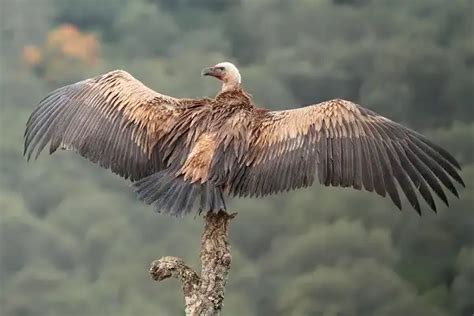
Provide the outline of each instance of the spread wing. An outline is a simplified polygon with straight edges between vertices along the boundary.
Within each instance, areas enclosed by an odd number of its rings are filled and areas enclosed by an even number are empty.
[[[249,139],[249,149],[245,154],[245,163],[239,172],[234,172],[231,181],[227,184],[229,192],[235,195],[264,195],[311,185],[317,175],[319,182],[327,186],[339,186],[374,191],[382,196],[388,194],[396,205],[401,209],[401,203],[396,183],[398,183],[411,205],[420,213],[420,207],[416,192],[421,195],[431,208],[436,211],[436,206],[432,196],[432,190],[448,205],[448,201],[442,185],[457,196],[457,192],[452,179],[464,186],[463,180],[458,173],[460,166],[448,152],[434,144],[418,133],[351,102],[337,99],[293,110],[268,112],[260,120]]]
[[[41,101],[28,120],[25,133],[25,153],[29,159],[35,153],[36,158],[49,142],[49,150],[51,154],[58,149],[70,149],[126,178],[136,180],[159,170],[163,167],[163,159],[154,148],[161,138],[165,134],[174,126],[180,105],[185,101],[160,94],[150,89],[125,71],[117,70],[60,88],[54,91]]]

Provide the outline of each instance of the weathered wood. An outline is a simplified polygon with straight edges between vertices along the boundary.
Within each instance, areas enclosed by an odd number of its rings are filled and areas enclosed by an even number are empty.
[[[200,276],[180,258],[166,256],[154,261],[151,265],[150,274],[154,280],[159,281],[172,277],[177,279],[183,284],[183,293],[185,301],[185,311],[187,316],[205,316],[218,315],[222,309],[226,283],[232,259],[228,237],[228,225],[230,221],[236,214],[229,214],[223,211],[216,213],[209,212],[204,218],[205,222],[204,228],[201,239],[201,249],[200,253],[201,265],[201,274]]]

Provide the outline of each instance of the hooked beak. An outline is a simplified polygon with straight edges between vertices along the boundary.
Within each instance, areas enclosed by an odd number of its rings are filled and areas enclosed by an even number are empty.
[[[222,77],[222,71],[219,70],[219,67],[215,67],[215,66],[213,67],[209,67],[205,68],[201,71],[201,75],[206,76],[210,76],[218,78],[216,79],[221,79]]]
[[[213,67],[206,67],[208,68],[204,68],[201,72],[201,75],[204,76],[213,76],[217,75],[215,73],[215,68]]]

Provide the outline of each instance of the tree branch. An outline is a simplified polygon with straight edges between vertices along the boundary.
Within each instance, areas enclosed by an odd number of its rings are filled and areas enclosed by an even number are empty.
[[[183,285],[183,292],[186,297],[192,295],[192,292],[196,290],[199,286],[200,282],[200,278],[196,272],[193,269],[186,265],[182,259],[176,257],[166,256],[152,262],[150,270],[150,273],[153,279],[157,281],[161,281],[171,277],[178,279]]]
[[[223,211],[216,213],[209,212],[204,218],[205,224],[201,239],[201,249],[200,253],[201,263],[201,277],[181,259],[167,256],[153,262],[150,269],[150,273],[153,279],[157,281],[161,281],[170,277],[177,278],[183,285],[183,292],[185,300],[185,309],[186,315],[191,316],[203,315],[207,316],[214,315],[218,315],[222,308],[226,282],[232,259],[230,251],[230,246],[228,242],[228,225],[231,219],[235,217],[237,213],[229,214]]]

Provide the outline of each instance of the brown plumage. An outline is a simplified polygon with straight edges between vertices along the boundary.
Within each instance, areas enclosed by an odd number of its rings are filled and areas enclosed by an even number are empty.
[[[217,211],[225,208],[224,195],[241,196],[262,196],[309,186],[317,179],[326,186],[338,186],[373,191],[382,196],[388,196],[401,209],[399,187],[416,211],[421,212],[418,194],[436,211],[432,191],[447,205],[448,201],[442,185],[458,197],[453,180],[464,186],[458,162],[446,151],[416,132],[349,101],[337,99],[297,109],[282,111],[270,111],[256,107],[251,98],[240,86],[240,75],[236,67],[229,63],[220,63],[203,71],[204,75],[214,76],[223,82],[222,89],[214,99],[178,99],[160,94],[148,88],[125,71],[116,70],[100,76],[60,88],[43,99],[28,120],[25,135],[25,153],[29,159],[33,155],[37,156],[49,142],[50,154],[59,148],[72,150],[131,181],[140,199],[155,206],[158,211],[179,215],[188,214],[197,202],[201,211]]]

